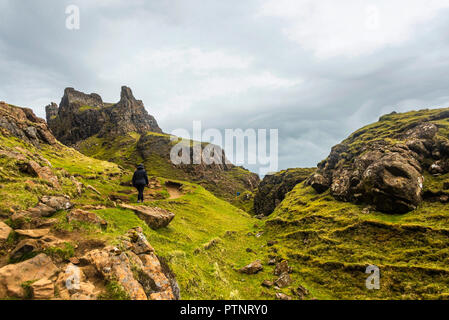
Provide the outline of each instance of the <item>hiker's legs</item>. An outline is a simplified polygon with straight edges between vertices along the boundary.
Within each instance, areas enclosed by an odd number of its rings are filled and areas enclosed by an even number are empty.
[[[143,194],[145,186],[143,185],[139,185],[138,187],[137,185],[138,195],[138,200],[139,200],[143,202],[144,200],[144,196]]]

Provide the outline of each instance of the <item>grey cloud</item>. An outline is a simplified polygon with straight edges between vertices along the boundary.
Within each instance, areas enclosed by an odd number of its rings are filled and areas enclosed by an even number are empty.
[[[70,86],[86,92],[98,92],[107,101],[118,101],[120,85],[132,86],[136,97],[143,100],[149,112],[157,118],[166,133],[176,128],[191,128],[193,120],[202,120],[204,128],[279,128],[280,158],[280,169],[303,166],[313,166],[325,157],[332,146],[360,127],[377,120],[380,115],[388,112],[449,105],[448,85],[449,81],[449,28],[448,10],[443,10],[405,42],[385,47],[371,53],[353,57],[338,56],[325,59],[316,58],[312,52],[289,40],[283,33],[284,23],[281,19],[255,17],[262,1],[100,1],[0,0],[0,98],[13,104],[32,107],[40,117],[44,116],[44,106],[51,101],[59,102],[64,88]],[[143,58],[150,52],[161,50],[181,51],[195,48],[205,52],[222,52],[228,55],[250,60],[248,68],[212,69],[201,75],[190,69],[180,70],[178,65],[156,66],[140,66],[139,52]],[[208,84],[213,77],[224,79],[223,86],[239,81],[248,86],[246,90],[207,96]],[[264,73],[268,73],[275,79],[290,81],[301,79],[301,83],[294,86],[265,87],[248,84],[245,79],[257,79]],[[69,4],[79,5],[81,10],[81,30],[69,32],[65,27],[65,7]],[[192,100],[188,108],[182,109],[175,98]],[[255,171],[258,166],[248,166]]]

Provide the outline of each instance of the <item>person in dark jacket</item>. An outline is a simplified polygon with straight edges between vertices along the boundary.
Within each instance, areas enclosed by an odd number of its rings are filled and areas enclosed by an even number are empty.
[[[144,164],[137,165],[137,169],[134,173],[132,180],[132,184],[138,191],[138,203],[141,202],[143,203],[144,199],[143,193],[144,191],[145,185],[146,187],[149,183],[148,177],[143,165]]]

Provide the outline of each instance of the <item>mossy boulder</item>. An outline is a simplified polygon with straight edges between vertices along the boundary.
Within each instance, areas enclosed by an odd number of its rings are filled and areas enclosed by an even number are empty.
[[[388,213],[396,213],[401,214],[414,210],[421,202],[426,182],[424,177],[427,172],[433,175],[443,175],[449,172],[449,113],[447,109],[425,110],[403,114],[392,114],[382,117],[380,122],[360,129],[340,144],[333,147],[327,159],[319,164],[317,173],[307,181],[318,193],[322,193],[328,189],[337,200],[371,204],[375,206],[377,210]]]

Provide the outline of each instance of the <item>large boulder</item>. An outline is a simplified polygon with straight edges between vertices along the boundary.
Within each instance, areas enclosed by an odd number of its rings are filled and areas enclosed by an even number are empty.
[[[58,268],[46,254],[39,254],[33,258],[17,264],[8,265],[0,269],[0,297],[14,297],[23,298],[27,295],[22,285],[24,283],[44,279],[51,279],[58,273]]]
[[[317,172],[308,179],[307,183],[320,193],[330,190],[331,195],[340,200],[373,205],[378,211],[401,214],[416,209],[422,200],[425,181],[423,176],[426,171],[434,175],[441,175],[449,172],[449,142],[438,134],[439,130],[438,125],[432,121],[447,117],[447,111],[440,114],[436,113],[424,120],[398,122],[393,131],[390,121],[399,115],[389,115],[381,118],[381,122],[373,126],[361,129],[353,134],[342,143],[333,147],[328,158],[319,164]],[[378,139],[377,135],[382,135],[383,139]]]
[[[135,206],[121,203],[120,206],[123,208],[133,210],[137,215],[141,219],[152,229],[157,229],[165,227],[172,221],[175,216],[175,214],[167,210],[155,207],[139,206]]]

